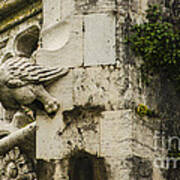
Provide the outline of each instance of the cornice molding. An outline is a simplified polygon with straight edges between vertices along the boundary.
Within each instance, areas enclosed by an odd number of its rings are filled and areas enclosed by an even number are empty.
[[[0,33],[1,33],[24,21],[33,16],[37,15],[37,14],[42,12],[42,0],[4,0],[0,0]]]

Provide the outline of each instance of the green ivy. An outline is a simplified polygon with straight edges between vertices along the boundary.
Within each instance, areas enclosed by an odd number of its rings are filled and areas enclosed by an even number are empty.
[[[126,42],[134,52],[136,56],[142,57],[143,62],[142,66],[143,72],[147,75],[153,72],[154,73],[162,72],[166,74],[169,79],[180,82],[180,30],[176,28],[176,25],[171,21],[171,17],[164,14],[161,7],[157,5],[150,5],[147,11],[147,15],[146,16],[147,22],[140,24],[133,25],[130,29],[130,35],[126,38]]]

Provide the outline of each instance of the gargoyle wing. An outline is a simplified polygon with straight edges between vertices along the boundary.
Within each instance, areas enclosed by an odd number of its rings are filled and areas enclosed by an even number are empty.
[[[44,83],[48,81],[52,81],[58,78],[59,77],[63,76],[68,73],[68,69],[64,68],[50,68],[41,66],[37,64],[30,63],[27,58],[21,58],[23,57],[19,58],[12,58],[5,62],[4,67],[6,69],[7,69],[9,77],[6,79],[8,79],[6,83],[8,87],[13,88],[21,87],[26,85],[29,84],[39,84]]]

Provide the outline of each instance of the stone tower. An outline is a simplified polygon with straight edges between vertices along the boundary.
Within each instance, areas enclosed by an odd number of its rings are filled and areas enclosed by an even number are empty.
[[[3,120],[7,112],[1,106],[0,121],[0,180],[12,179],[49,180],[153,180],[174,179],[170,176],[165,176],[164,169],[169,167],[168,163],[164,166],[166,152],[160,138],[163,133],[165,126],[164,119],[156,117],[139,116],[136,111],[138,105],[146,105],[154,110],[163,110],[166,114],[170,111],[171,125],[179,116],[178,111],[179,104],[171,91],[172,87],[170,83],[166,84],[159,83],[159,79],[155,77],[155,82],[149,88],[142,83],[140,68],[140,61],[123,41],[129,34],[130,25],[142,23],[145,19],[145,11],[150,3],[160,3],[165,6],[173,6],[177,15],[179,2],[175,0],[168,1],[164,0],[155,1],[151,0],[39,0],[24,1],[20,0],[8,0],[0,2],[0,47],[1,64],[6,60],[7,54],[11,53],[13,57],[27,58],[29,62],[50,68],[52,67],[67,68],[69,71],[67,75],[47,85],[43,84],[46,90],[59,102],[60,106],[56,113],[50,115],[45,112],[41,103],[36,103],[31,107],[24,107],[17,112],[9,113],[9,122]],[[172,101],[166,107],[166,101],[169,96]],[[25,98],[27,92],[23,92]]]
[[[36,154],[38,159],[57,159],[59,162],[56,179],[86,179],[90,180],[94,179],[103,180],[110,179],[114,180],[124,179],[162,179],[158,168],[154,167],[153,162],[157,154],[154,149],[153,135],[158,126],[156,128],[145,119],[143,120],[135,114],[135,106],[142,102],[146,102],[145,96],[141,94],[143,89],[137,70],[137,65],[134,56],[124,44],[123,39],[128,32],[130,23],[139,23],[143,21],[144,16],[148,1],[136,1],[92,0],[83,1],[79,0],[55,0],[51,2],[48,0],[43,0],[43,25],[41,34],[42,42],[41,47],[37,53],[37,62],[44,65],[66,67],[70,68],[70,73],[64,78],[56,82],[48,90],[57,97],[61,104],[59,112],[53,117],[49,117],[41,111],[37,114],[37,139]]]

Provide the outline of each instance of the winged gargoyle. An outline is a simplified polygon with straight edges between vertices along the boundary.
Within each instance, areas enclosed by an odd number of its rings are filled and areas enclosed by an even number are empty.
[[[59,108],[59,104],[56,99],[49,94],[45,89],[43,85],[58,78],[65,76],[68,72],[68,69],[64,68],[52,68],[44,67],[34,63],[31,63],[28,58],[15,56],[16,57],[12,57],[8,53],[0,66],[0,101],[6,110],[19,110],[23,106],[30,105],[36,100],[40,101],[43,105],[45,110],[49,114],[57,112],[58,108]]]

